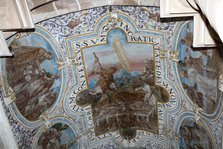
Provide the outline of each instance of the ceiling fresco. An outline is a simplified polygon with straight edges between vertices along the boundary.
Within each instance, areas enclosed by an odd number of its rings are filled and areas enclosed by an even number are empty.
[[[191,47],[193,30],[193,18],[171,19],[159,19],[159,7],[113,6],[104,6],[66,14],[40,22],[36,24],[35,32],[29,33],[19,33],[7,40],[9,47],[14,54],[14,58],[6,58],[1,60],[1,88],[4,107],[14,135],[20,148],[55,149],[67,148],[78,149],[136,148],[155,149],[180,148],[184,149],[193,148],[222,149],[222,142],[223,116],[222,109],[223,68],[221,48],[207,49],[195,49]]]
[[[180,148],[188,148],[199,149],[203,148],[208,149],[213,148],[212,142],[210,140],[208,132],[207,132],[203,126],[198,124],[192,119],[186,118],[182,123],[180,127]],[[201,138],[202,136],[202,140]]]
[[[180,36],[178,45],[179,55],[179,59],[178,68],[181,80],[182,85],[185,91],[192,101],[193,102],[206,113],[210,114],[215,112],[219,105],[219,101],[221,100],[222,92],[216,89],[218,86],[218,78],[222,73],[222,54],[219,50],[213,49],[192,49],[191,47],[192,41],[189,39],[192,35],[192,30],[190,29],[191,23],[185,26],[182,31]]]
[[[8,85],[11,86],[15,96],[15,104],[18,109],[23,116],[27,119],[31,121],[37,120],[40,115],[52,106],[58,96],[61,82],[58,68],[56,62],[56,56],[48,51],[53,51],[51,45],[45,40],[40,36],[36,34],[30,34],[28,36],[16,39],[14,39],[10,46],[11,51],[14,53],[14,58],[6,60],[5,64],[7,75]]]

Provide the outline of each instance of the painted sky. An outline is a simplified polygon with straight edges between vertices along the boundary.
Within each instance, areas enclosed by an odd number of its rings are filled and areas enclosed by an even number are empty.
[[[115,36],[119,37],[120,40],[124,48],[126,55],[131,66],[132,71],[134,71],[138,68],[134,67],[134,63],[137,63],[137,67],[139,67],[139,63],[145,64],[143,62],[147,59],[152,59],[153,55],[153,45],[149,44],[144,44],[128,43],[126,40],[126,35],[124,31],[120,29],[112,29],[108,34],[108,44],[104,45],[96,46],[88,48],[83,49],[84,60],[86,69],[88,74],[93,70],[94,58],[93,52],[95,52],[98,57],[99,57],[101,65],[107,67],[105,66],[119,65],[119,60],[117,55],[113,48],[113,43]],[[140,66],[143,67],[145,66]]]

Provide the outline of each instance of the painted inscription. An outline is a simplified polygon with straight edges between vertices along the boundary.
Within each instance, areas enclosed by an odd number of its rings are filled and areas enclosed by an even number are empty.
[[[108,132],[119,131],[119,134],[126,140],[130,140],[136,137],[136,130],[146,130],[154,133],[158,133],[158,113],[157,102],[167,102],[169,98],[169,94],[165,88],[156,85],[154,68],[155,63],[154,58],[154,50],[159,50],[160,40],[150,37],[145,37],[142,41],[140,36],[130,36],[130,42],[127,41],[127,37],[131,32],[116,28],[109,31],[107,38],[109,43],[101,45],[86,47],[81,51],[83,56],[84,64],[86,72],[88,88],[78,93],[76,100],[77,105],[84,107],[90,105],[92,111],[92,115],[95,135],[98,136]],[[97,40],[92,40],[88,42],[86,41],[81,43],[77,43],[76,46],[82,45]],[[145,42],[144,45],[140,43]]]

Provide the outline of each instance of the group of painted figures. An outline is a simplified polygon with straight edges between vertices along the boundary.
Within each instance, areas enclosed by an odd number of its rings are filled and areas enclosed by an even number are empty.
[[[167,102],[169,98],[169,95],[165,89],[156,85],[154,81],[154,60],[145,60],[144,68],[145,68],[144,72],[129,72],[122,68],[118,68],[118,66],[112,66],[108,68],[104,68],[100,61],[95,52],[92,52],[95,58],[93,66],[93,71],[89,74],[88,78],[93,78],[89,82],[90,88],[79,93],[76,102],[81,106],[85,106],[89,105],[91,106],[94,119],[95,130],[96,136],[107,132],[119,130],[122,136],[127,139],[131,139],[135,137],[136,129],[145,129],[157,133],[158,129],[158,118],[157,111],[156,102]],[[133,133],[126,133],[131,132]]]
[[[48,72],[44,69],[41,68],[41,64],[46,60],[51,60],[52,58],[51,53],[42,48],[31,47],[21,46],[10,46],[11,50],[14,54],[14,58],[6,60],[6,67],[8,76],[8,82],[12,89],[16,97],[15,103],[20,112],[24,116],[29,120],[37,120],[42,113],[49,108],[53,104],[56,99],[57,94],[52,92],[51,88],[53,85],[55,80],[59,78],[59,75]]]

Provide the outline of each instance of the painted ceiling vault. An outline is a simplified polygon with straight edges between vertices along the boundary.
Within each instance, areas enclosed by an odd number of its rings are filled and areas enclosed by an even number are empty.
[[[160,19],[159,7],[153,6],[144,7],[134,6],[103,6],[66,14],[45,20],[36,24],[35,32],[19,33],[8,39],[8,45],[15,57],[1,59],[1,90],[4,107],[10,123],[13,133],[20,148],[53,149],[69,148],[74,149],[117,149],[121,148],[158,149],[178,148],[187,149],[221,149],[223,145],[223,114],[222,110],[223,72],[223,57],[221,48],[205,49],[192,49],[193,22],[192,18]]]

